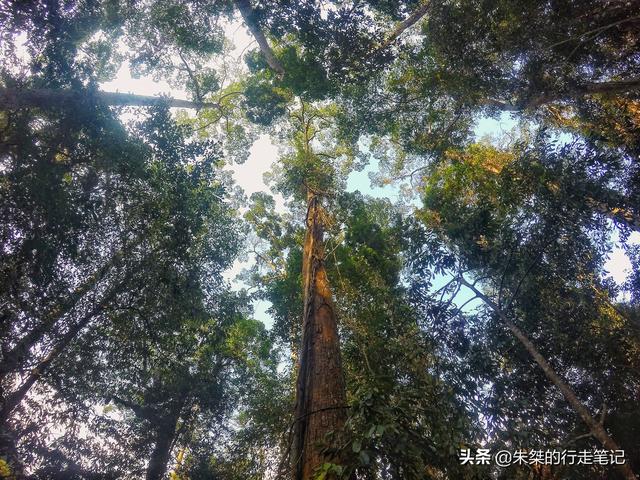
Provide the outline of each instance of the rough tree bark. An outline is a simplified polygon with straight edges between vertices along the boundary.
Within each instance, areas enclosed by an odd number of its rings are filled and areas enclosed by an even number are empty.
[[[590,432],[607,450],[621,450],[620,446],[614,441],[605,429],[601,422],[597,421],[579,399],[571,387],[557,373],[526,335],[513,323],[496,303],[476,288],[474,284],[470,283],[460,276],[459,281],[474,292],[477,297],[493,310],[507,327],[520,342],[542,370],[551,383],[559,389],[569,404],[589,428]],[[615,465],[626,480],[637,480],[636,476],[629,465],[627,463],[620,465]]]
[[[297,386],[294,433],[292,448],[292,467],[294,480],[310,480],[315,470],[324,463],[340,464],[340,458],[328,448],[327,441],[332,432],[338,434],[343,429],[346,418],[346,392],[341,361],[337,322],[324,262],[323,227],[324,212],[318,195],[308,189],[307,196],[306,230],[303,254],[304,309]]]

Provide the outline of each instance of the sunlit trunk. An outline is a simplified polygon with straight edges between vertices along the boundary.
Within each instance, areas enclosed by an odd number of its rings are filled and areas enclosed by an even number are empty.
[[[344,426],[346,418],[346,398],[336,317],[324,263],[323,226],[324,211],[316,194],[309,191],[303,259],[304,308],[301,345],[299,356],[294,435],[292,450],[294,480],[308,480],[312,478],[315,469],[325,463],[339,464],[340,460],[327,444],[332,434],[339,434]]]

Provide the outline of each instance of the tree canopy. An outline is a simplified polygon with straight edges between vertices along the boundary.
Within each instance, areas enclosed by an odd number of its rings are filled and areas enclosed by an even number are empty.
[[[0,478],[11,480],[96,479],[198,480],[585,479],[637,479],[640,467],[640,8],[631,1],[430,1],[112,0],[25,0],[0,6],[0,454]],[[261,190],[246,197],[230,171],[255,156],[254,141],[267,138],[279,148],[275,158],[257,153],[270,167]],[[113,91],[105,86],[128,70],[132,76],[168,82],[177,98]],[[613,253],[629,263],[624,279],[607,271]],[[581,462],[545,461],[543,451],[583,456]],[[479,134],[479,124],[508,123],[508,131]],[[242,28],[251,40],[239,54],[232,46]],[[372,186],[355,190],[352,179],[368,173]],[[495,455],[502,450],[514,455],[510,465],[499,464]],[[266,305],[266,321],[253,306]]]

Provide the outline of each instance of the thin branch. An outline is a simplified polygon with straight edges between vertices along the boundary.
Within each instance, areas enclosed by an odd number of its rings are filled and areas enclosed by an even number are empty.
[[[511,248],[510,251],[507,263],[504,268],[501,277],[500,284],[498,292],[498,306],[502,308],[502,296],[506,274],[510,265],[513,255],[515,248]]]
[[[260,253],[255,249],[253,249],[251,253],[253,253],[258,259],[262,260],[262,262],[271,267],[272,270],[276,273],[278,273],[279,269],[277,265],[271,260],[270,260]]]
[[[517,285],[516,289],[511,298],[507,304],[505,308],[507,309],[511,306],[518,295],[521,287],[524,281],[538,264],[547,247],[557,238],[553,235],[549,235],[549,240],[545,243],[544,243],[527,269],[524,274],[520,279]]]
[[[181,51],[178,48],[177,52],[187,72],[189,77],[194,85],[195,93],[197,102],[202,103],[202,97],[199,84],[195,75],[191,68],[189,66]]]
[[[397,181],[399,180],[403,180],[407,178],[409,178],[412,183],[413,183],[413,176],[417,173],[423,170],[425,170],[429,168],[429,166],[422,166],[415,169],[409,173],[396,176],[392,179]]]
[[[387,48],[399,38],[404,32],[415,24],[425,16],[430,5],[428,1],[426,1],[421,5],[403,21],[397,24],[397,26],[390,32],[388,34],[383,42],[375,49],[374,54]]]
[[[557,46],[576,40],[594,33],[600,33],[603,31],[623,23],[634,20],[639,19],[640,15],[620,20],[597,28],[583,33],[575,37],[570,38],[550,45],[547,48],[551,49]],[[582,40],[581,43],[583,43],[588,40]]]
[[[342,244],[345,238],[344,233],[345,232],[340,232],[340,234],[335,246],[327,253],[325,254],[324,258],[326,258],[330,255],[334,253],[338,247]],[[334,257],[335,259],[335,254]]]
[[[445,290],[451,283],[459,281],[458,280],[458,279],[454,277],[454,278],[445,284],[445,285],[434,292],[433,295],[436,295],[443,290]]]
[[[603,401],[603,403],[601,411],[601,415],[598,423],[602,426],[604,426],[605,416],[606,416],[607,406],[606,401]]]
[[[229,96],[236,95],[243,95],[246,93],[242,91],[238,91],[236,92],[229,92],[218,97],[218,102],[220,102],[225,98]]]
[[[444,306],[445,309],[448,309],[451,305],[457,296],[461,289],[461,285],[458,281],[456,288],[451,296]],[[443,296],[442,297],[441,295],[440,303],[442,303],[442,300]],[[443,294],[444,295],[445,291]]]
[[[477,295],[475,295],[466,301],[460,306],[456,308],[456,312],[462,312],[462,309],[469,303],[479,298]]]
[[[327,157],[325,158],[333,159],[338,158],[334,155],[331,155],[326,153],[320,152],[315,152],[313,153],[317,156]]]

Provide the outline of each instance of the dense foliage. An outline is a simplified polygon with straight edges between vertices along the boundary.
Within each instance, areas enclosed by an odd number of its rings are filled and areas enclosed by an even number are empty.
[[[26,0],[0,6],[0,479],[366,479],[633,479],[640,468],[640,8],[632,1],[392,1]],[[461,450],[625,450],[625,465],[499,465],[461,462]],[[280,149],[265,180],[271,190],[244,197],[226,168],[247,160],[252,143],[267,135]],[[134,75],[166,80],[190,99],[153,98],[101,89],[124,68]],[[630,262],[625,281],[615,281],[605,267],[614,250]],[[255,41],[234,58],[227,36],[243,26]],[[509,132],[479,137],[477,124],[494,119],[513,125]],[[365,168],[374,185],[365,192],[352,191],[351,180]],[[270,325],[255,318],[252,303],[267,303]],[[224,276],[240,260],[246,267],[233,286]]]

